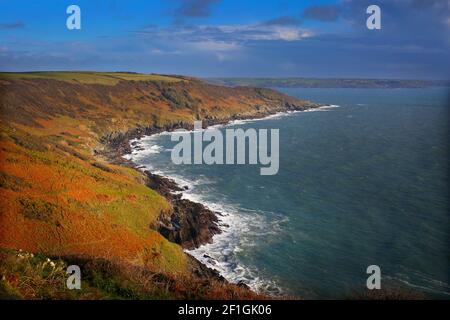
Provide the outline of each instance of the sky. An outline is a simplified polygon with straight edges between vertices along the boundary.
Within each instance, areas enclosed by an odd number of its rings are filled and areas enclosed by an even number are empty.
[[[83,0],[0,0],[0,71],[76,70],[123,71],[188,75],[202,77],[289,77],[354,78],[436,79],[450,79],[450,0],[326,0],[320,1],[282,0]],[[377,4],[381,10],[381,30],[369,30],[366,26],[367,6]],[[66,27],[67,7],[74,4],[81,8],[81,30],[70,30]]]

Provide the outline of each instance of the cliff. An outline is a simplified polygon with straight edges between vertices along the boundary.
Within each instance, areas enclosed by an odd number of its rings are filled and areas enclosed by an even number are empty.
[[[44,72],[40,73],[0,73],[0,247],[9,250],[23,250],[29,253],[37,253],[65,261],[72,259],[91,266],[98,262],[114,264],[115,268],[140,268],[139,272],[159,274],[179,282],[185,289],[200,278],[209,281],[208,289],[215,298],[257,297],[252,293],[242,293],[247,289],[227,284],[216,286],[222,279],[198,264],[183,252],[181,245],[190,248],[211,240],[212,235],[219,231],[215,226],[215,216],[204,207],[176,199],[157,177],[139,171],[121,160],[120,155],[128,151],[128,139],[168,129],[192,126],[194,119],[202,120],[207,124],[224,122],[230,119],[259,117],[280,111],[297,110],[318,106],[310,102],[299,100],[269,89],[215,86],[190,77],[120,73],[73,72]],[[19,281],[8,281],[1,286],[11,287],[25,297],[41,298],[23,290]],[[181,220],[181,231],[171,232],[160,226],[175,218]],[[10,269],[0,269],[10,277],[14,274]],[[166,295],[175,298],[180,297],[172,292]]]

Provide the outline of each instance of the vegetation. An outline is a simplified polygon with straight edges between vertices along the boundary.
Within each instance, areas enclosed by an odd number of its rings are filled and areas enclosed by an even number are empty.
[[[109,260],[97,258],[73,257],[50,257],[39,253],[35,254],[18,250],[0,249],[0,299],[82,299],[86,300],[99,299],[239,299],[262,299],[267,298],[240,287],[216,280],[206,281],[187,275],[153,272],[145,268],[119,260]],[[69,265],[78,265],[82,269],[80,290],[69,290],[66,285],[67,277],[66,270]]]
[[[153,74],[142,74],[126,72],[87,72],[79,71],[57,72],[51,72],[47,71],[45,72],[30,72],[22,73],[0,72],[0,79],[8,80],[17,79],[45,79],[65,81],[75,83],[92,84],[115,85],[121,80],[136,81],[152,81],[173,82],[186,81],[181,78],[173,76],[169,76]]]
[[[189,108],[190,109],[194,107],[196,103],[196,102],[190,95],[188,91],[184,89],[180,91],[175,89],[176,88],[168,87],[167,88],[163,88],[161,94],[163,98],[167,99],[171,103],[171,107],[174,109],[185,108]]]
[[[173,208],[166,199],[145,185],[146,177],[138,170],[109,162],[103,155],[105,137],[124,136],[130,129],[175,124],[182,122],[190,123],[197,118],[226,119],[234,115],[255,115],[284,108],[286,102],[290,105],[304,105],[309,103],[295,99],[268,89],[241,88],[235,89],[211,85],[191,78],[124,73],[71,72],[35,72],[31,73],[0,73],[0,248],[4,248],[1,254],[1,293],[9,297],[30,298],[36,299],[45,298],[248,298],[256,296],[251,291],[210,279],[199,278],[192,270],[192,261],[178,244],[170,242],[156,231],[159,217],[170,213]],[[88,284],[80,293],[68,291],[63,287],[64,267],[74,261],[86,268]],[[58,267],[53,270],[48,269],[47,257]],[[27,252],[25,258],[15,250]]]

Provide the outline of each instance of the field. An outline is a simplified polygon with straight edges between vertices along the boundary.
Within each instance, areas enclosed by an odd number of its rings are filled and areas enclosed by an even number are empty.
[[[115,85],[121,80],[136,81],[154,81],[173,82],[186,81],[181,78],[171,76],[152,74],[143,74],[124,72],[92,72],[74,71],[72,72],[36,72],[18,73],[0,72],[0,79],[8,80],[17,79],[45,79],[65,81],[75,83],[92,84]]]

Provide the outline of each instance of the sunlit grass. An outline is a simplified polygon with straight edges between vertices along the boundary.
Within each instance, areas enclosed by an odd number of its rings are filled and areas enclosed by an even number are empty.
[[[20,130],[13,131],[5,129],[12,137],[3,136],[0,140],[1,155],[0,204],[5,213],[0,220],[8,237],[0,237],[1,246],[14,246],[34,252],[38,250],[48,254],[58,255],[71,253],[84,254],[107,258],[122,258],[140,263],[153,270],[164,270],[176,273],[186,273],[186,258],[180,246],[170,243],[153,228],[160,214],[171,209],[166,199],[142,184],[142,174],[134,169],[109,165],[87,154],[80,158],[74,146],[68,146],[64,149],[57,148],[54,141],[42,136],[32,135]],[[20,232],[7,231],[20,224]]]
[[[81,83],[86,84],[92,84],[115,85],[121,80],[134,81],[154,81],[173,82],[186,81],[184,79],[172,76],[153,74],[127,73],[125,72],[92,72],[74,71],[54,72],[46,71],[44,72],[0,72],[0,79],[6,80],[13,79],[47,79]]]

